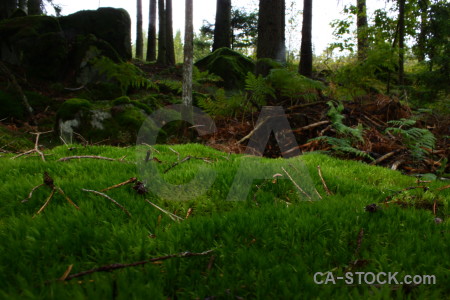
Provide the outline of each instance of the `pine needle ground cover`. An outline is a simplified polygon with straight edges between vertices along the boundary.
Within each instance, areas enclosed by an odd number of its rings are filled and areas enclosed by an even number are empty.
[[[155,146],[148,157],[140,157],[139,146],[126,148],[99,146],[61,146],[44,152],[46,161],[33,154],[12,159],[12,153],[0,157],[1,170],[0,203],[0,298],[5,299],[322,299],[367,299],[414,298],[441,299],[450,296],[450,234],[449,209],[450,191],[443,182],[418,183],[416,178],[405,176],[395,171],[351,161],[342,161],[319,154],[310,154],[286,160],[278,159],[249,158],[242,155],[229,155],[201,145],[189,144],[174,146]],[[200,167],[215,170],[216,177],[210,189],[194,199],[163,199],[141,185],[136,163],[145,159],[156,167],[163,179],[175,186],[192,181]],[[269,164],[275,172],[273,177],[253,181],[244,201],[226,201],[237,172],[248,172],[249,177],[263,170]],[[399,284],[358,284],[356,272],[398,272]],[[437,284],[401,284],[404,275],[435,275]],[[336,278],[352,271],[355,280],[351,285],[341,280],[317,285],[314,280],[318,271],[325,275],[315,278],[325,283],[329,271]],[[60,159],[73,156],[100,156],[114,160],[88,158]],[[312,197],[307,199],[298,190],[298,186]],[[30,190],[42,184],[29,198]]]

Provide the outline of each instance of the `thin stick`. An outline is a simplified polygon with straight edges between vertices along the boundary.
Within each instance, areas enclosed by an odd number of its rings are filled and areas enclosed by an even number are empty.
[[[294,133],[298,133],[302,131],[310,129],[323,125],[329,124],[331,122],[329,121],[321,121],[314,123],[291,131]]]
[[[47,207],[55,192],[55,188],[53,188],[51,192],[51,193],[47,199],[44,204],[32,218],[34,218],[39,214]]]
[[[440,191],[450,188],[450,185],[448,185],[437,189],[437,191]]]
[[[46,131],[48,132],[43,132],[29,133],[35,135],[36,135],[35,144],[34,149],[32,149],[30,150],[15,156],[10,159],[15,159],[22,156],[30,154],[35,152],[39,154],[43,161],[45,161],[45,157],[43,153],[39,150],[39,138],[41,134],[44,134],[54,132],[52,131]]]
[[[171,151],[177,154],[178,158],[179,161],[180,156],[179,152],[178,152],[171,147],[168,147]]]
[[[67,276],[63,279],[63,275],[60,280],[66,281],[98,272],[108,272],[119,269],[143,265],[149,263],[165,260],[178,257],[181,258],[191,257],[198,256],[206,256],[210,254],[214,251],[213,249],[198,253],[185,252],[154,258],[147,260],[125,264],[118,263],[95,268],[77,273]]]
[[[145,201],[146,201],[153,206],[162,212],[166,214],[174,221],[178,222],[184,219],[180,217],[167,211],[148,200],[146,198]]]
[[[65,157],[58,160],[60,162],[66,161],[74,159],[97,159],[102,160],[115,161],[115,159],[106,157],[98,156],[86,155],[84,156],[75,156]]]
[[[183,159],[184,160],[178,161],[172,164],[172,166],[171,166],[162,173],[166,173],[173,168],[182,163],[191,159],[192,158],[189,154],[188,156]]]
[[[296,183],[290,175],[284,168],[283,166],[282,169],[284,172],[289,178],[297,188],[302,193],[310,200],[308,201],[312,201],[311,197]]]
[[[30,200],[35,190],[44,185],[46,184],[43,183],[41,184],[40,184],[34,187],[30,192],[28,196],[28,197],[21,201],[22,203],[26,202]]]
[[[315,192],[318,196],[320,199],[324,199],[322,197],[315,187],[313,187]],[[297,173],[300,173],[296,167],[292,164],[289,164],[289,166],[293,168]]]
[[[386,154],[371,162],[370,165],[374,165],[378,164],[394,155],[395,154],[401,150],[398,149],[396,150],[395,150]]]
[[[70,265],[69,265],[67,269],[64,273],[58,280],[61,281],[65,281],[68,276],[70,273],[73,267],[73,264],[72,264]]]
[[[131,217],[131,215],[130,213],[125,207],[118,203],[118,202],[107,195],[103,193],[93,190],[84,189],[80,189],[85,192],[90,192],[96,194],[105,198],[109,200],[119,207],[123,211],[130,217]]]
[[[135,182],[138,179],[134,177],[129,179],[128,180],[123,182],[109,187],[101,190],[100,192],[104,192],[110,190],[123,186],[127,184]]]
[[[66,195],[60,187],[56,187],[57,190],[59,194],[60,194],[72,205],[77,209],[79,210],[79,207]]]
[[[160,154],[160,153],[157,149],[150,145],[146,143],[143,143],[143,145],[145,145],[151,148],[151,150],[156,152],[156,153]]]
[[[327,186],[327,185],[322,175],[322,173],[320,165],[317,166],[319,176],[322,182],[324,188],[327,194],[327,195],[331,195],[333,194],[329,189]]]

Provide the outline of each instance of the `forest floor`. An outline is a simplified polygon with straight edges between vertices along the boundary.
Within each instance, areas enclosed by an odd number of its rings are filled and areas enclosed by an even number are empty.
[[[320,154],[309,154],[288,159],[272,159],[225,153],[198,144],[121,147],[103,146],[83,146],[78,144],[57,147],[43,152],[45,161],[37,152],[20,156],[10,153],[0,157],[2,167],[0,193],[0,298],[7,299],[86,299],[129,299],[230,299],[267,298],[276,299],[355,298],[399,299],[414,298],[442,299],[449,296],[450,188],[440,181],[424,182],[388,169],[352,161],[345,161]],[[398,272],[396,280],[385,284],[358,282],[356,272]],[[404,275],[434,275],[437,284],[403,282]],[[194,189],[180,189],[180,185],[189,184],[197,174],[207,174]],[[233,190],[244,195],[243,201],[227,201]],[[335,278],[352,274],[353,279],[329,281],[322,285],[331,273]],[[210,176],[216,179],[201,195],[197,193]],[[269,174],[266,179],[250,180],[262,173]],[[141,180],[150,182],[151,192],[141,185]]]

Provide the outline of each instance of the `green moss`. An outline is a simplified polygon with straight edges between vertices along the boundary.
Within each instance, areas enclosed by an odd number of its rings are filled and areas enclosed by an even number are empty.
[[[25,111],[23,106],[19,98],[20,97],[18,97],[11,93],[5,92],[0,90],[0,117],[1,119],[6,118],[12,118],[21,119],[24,117]]]
[[[243,89],[245,86],[245,79],[248,72],[253,72],[255,68],[255,65],[253,61],[239,53],[227,48],[220,48],[211,54],[200,60],[195,65],[200,69],[209,71],[209,72],[219,76],[223,79],[225,88],[230,89]]]
[[[129,107],[126,107],[125,109],[114,115],[115,120],[117,121],[119,125],[126,128],[137,132],[137,131],[140,127],[144,121],[146,117],[139,108],[137,108],[133,106]]]
[[[92,104],[90,101],[83,99],[76,98],[72,98],[64,102],[59,109],[57,113],[57,119],[67,120],[72,119],[74,118],[77,113],[82,112],[87,112],[88,110],[92,108]]]
[[[152,113],[152,109],[147,105],[141,102],[136,100],[132,100],[127,96],[122,96],[118,98],[117,98],[113,101],[113,105],[117,106],[118,105],[130,104],[138,108],[139,108],[146,112],[144,113],[150,114]]]
[[[4,150],[11,151],[15,152],[23,150],[30,149],[33,147],[33,143],[23,134],[9,130],[6,127],[0,126],[0,147]]]

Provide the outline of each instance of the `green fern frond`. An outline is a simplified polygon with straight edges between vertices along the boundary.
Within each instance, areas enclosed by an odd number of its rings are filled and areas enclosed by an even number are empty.
[[[311,141],[323,141],[327,143],[331,146],[333,151],[339,153],[345,153],[354,155],[360,157],[369,159],[373,161],[375,159],[367,153],[352,146],[350,141],[346,139],[326,136],[320,136],[322,137],[318,137],[308,140]]]
[[[245,82],[245,89],[250,93],[250,97],[253,101],[259,105],[265,105],[267,96],[275,98],[275,89],[271,85],[267,83],[266,79],[260,75],[256,77],[253,73],[249,72],[247,75]]]

